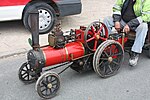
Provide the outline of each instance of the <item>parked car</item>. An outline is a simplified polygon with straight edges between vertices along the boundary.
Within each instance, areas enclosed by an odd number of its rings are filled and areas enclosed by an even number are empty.
[[[57,17],[62,16],[66,16],[70,15],[79,14],[81,13],[82,7],[81,0],[4,0],[0,1],[0,21],[17,20],[22,20],[24,24],[24,25],[28,30],[30,26],[29,21],[29,12],[30,12],[35,9],[38,9],[39,15],[39,33],[46,33],[50,31],[53,27]]]

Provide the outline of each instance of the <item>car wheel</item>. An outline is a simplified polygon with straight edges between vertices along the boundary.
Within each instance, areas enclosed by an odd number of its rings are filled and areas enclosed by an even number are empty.
[[[34,3],[27,7],[27,8],[24,13],[23,18],[23,22],[25,27],[29,30],[30,30],[30,15],[29,17],[30,12],[34,10],[35,9],[37,9],[39,13],[39,33],[42,34],[49,33],[47,32],[51,31],[54,26],[54,24],[56,20],[56,15],[54,10],[51,6],[46,3],[42,2],[38,2]]]

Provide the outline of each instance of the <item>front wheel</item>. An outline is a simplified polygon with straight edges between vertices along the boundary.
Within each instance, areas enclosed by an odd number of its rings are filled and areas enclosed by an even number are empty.
[[[23,18],[23,22],[25,27],[29,30],[30,30],[30,25],[31,27],[30,22],[30,15],[29,17],[30,12],[36,9],[38,10],[39,14],[39,33],[42,34],[47,33],[52,30],[52,29],[54,26],[54,25],[56,18],[56,14],[54,10],[51,6],[44,2],[37,2],[35,3],[34,3],[28,6],[27,7],[24,13]]]
[[[24,63],[23,63],[21,67],[19,69],[18,73],[19,79],[23,82],[27,84],[35,82],[38,77],[37,76],[35,73],[35,72],[31,66],[26,62]]]
[[[58,74],[54,72],[50,71],[48,71],[46,72],[40,76],[36,83],[36,84],[35,88],[40,97],[45,99],[49,99],[57,95],[58,90],[59,92],[60,86],[60,79]]]

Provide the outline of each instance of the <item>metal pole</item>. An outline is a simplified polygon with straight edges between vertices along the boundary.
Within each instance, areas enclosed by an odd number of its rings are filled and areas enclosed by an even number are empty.
[[[39,42],[39,13],[37,9],[36,9],[32,11],[31,11],[29,16],[30,20],[30,25],[31,25],[30,29],[32,37],[32,46],[34,50],[38,50],[36,49],[40,47]]]

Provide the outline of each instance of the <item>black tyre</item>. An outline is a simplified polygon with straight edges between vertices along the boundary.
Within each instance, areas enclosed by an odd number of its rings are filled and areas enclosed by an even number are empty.
[[[54,10],[51,6],[44,2],[35,2],[28,6],[27,7],[24,13],[23,18],[23,22],[25,27],[29,30],[30,30],[30,22],[29,13],[35,9],[37,9],[39,12],[39,33],[42,34],[49,33],[47,32],[51,31],[54,26],[54,25],[56,18],[56,14]]]

